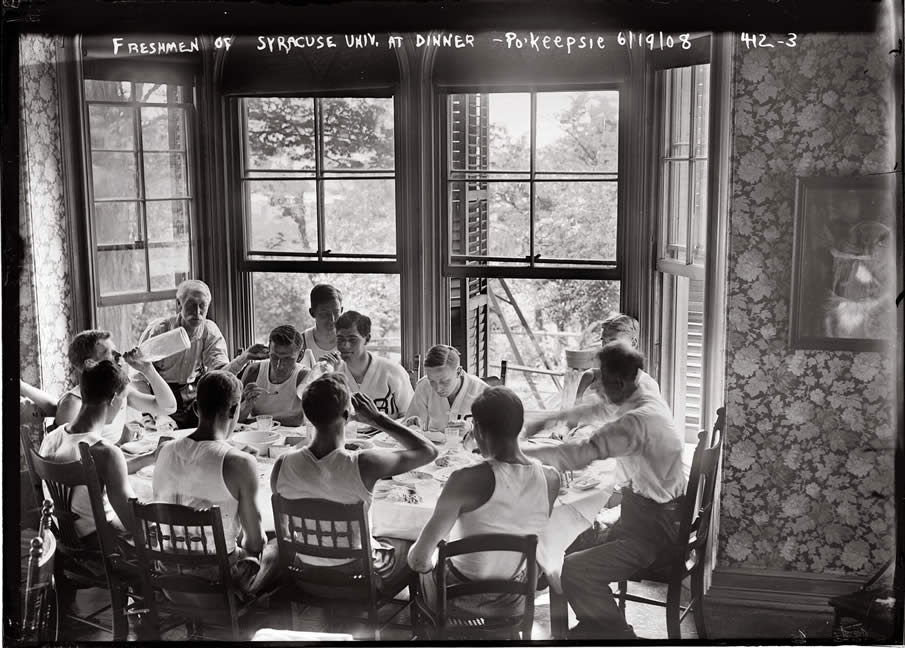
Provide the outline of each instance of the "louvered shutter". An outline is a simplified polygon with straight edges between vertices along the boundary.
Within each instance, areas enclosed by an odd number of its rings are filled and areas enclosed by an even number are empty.
[[[703,355],[704,290],[704,282],[700,280],[690,280],[688,291],[687,333],[685,357],[686,376],[685,385],[685,418],[686,438],[695,437],[702,428],[702,423]]]
[[[463,365],[469,373],[486,376],[488,369],[488,303],[486,278],[460,278],[451,280],[450,301],[452,344],[464,354]],[[482,170],[488,168],[488,94],[450,95],[451,159],[454,169]],[[450,184],[451,249],[455,254],[486,255],[488,250],[488,194],[486,182],[471,181]],[[468,264],[480,264],[471,260]]]

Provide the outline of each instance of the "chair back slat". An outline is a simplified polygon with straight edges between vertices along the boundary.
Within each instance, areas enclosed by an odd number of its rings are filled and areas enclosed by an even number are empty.
[[[179,600],[180,612],[197,619],[212,615],[228,615],[236,639],[238,631],[237,599],[231,571],[220,510],[218,506],[200,510],[183,505],[157,502],[145,504],[134,498],[130,502],[136,525],[136,546],[142,583],[146,600],[155,601],[157,596]],[[200,594],[219,597],[222,606],[194,605],[183,601],[185,596]],[[157,604],[153,603],[151,615],[152,623],[157,623]]]
[[[371,557],[370,530],[363,502],[352,504],[342,504],[314,498],[289,499],[274,492],[271,499],[274,514],[280,566],[294,579],[295,584],[305,590],[306,585],[316,585],[317,597],[326,599],[349,600],[351,587],[356,590],[356,599],[368,598],[376,606],[377,596],[376,587],[377,581]],[[332,577],[330,567],[305,565],[305,557],[344,559],[342,578]]]
[[[20,437],[20,443],[33,493],[35,500],[35,507],[40,506],[44,499],[44,495],[42,487],[41,479],[37,474],[32,459],[32,453],[39,450],[31,434],[31,426],[27,425],[19,425]]]
[[[481,534],[450,542],[441,542],[438,547],[437,579],[438,585],[438,628],[441,640],[446,638],[450,617],[448,601],[464,596],[485,593],[496,593],[521,595],[524,600],[524,608],[518,626],[524,640],[530,639],[534,618],[534,598],[537,580],[536,552],[538,539],[536,535],[490,534]],[[508,551],[522,554],[522,564],[526,565],[526,576],[524,582],[490,579],[458,584],[447,584],[448,561],[450,557],[466,554],[487,552]]]

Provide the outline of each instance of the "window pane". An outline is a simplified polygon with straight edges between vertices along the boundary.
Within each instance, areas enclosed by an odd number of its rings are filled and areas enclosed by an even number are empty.
[[[89,105],[89,125],[91,148],[96,149],[131,151],[135,150],[134,123],[134,111],[127,106]]]
[[[618,133],[619,91],[598,91],[593,92],[553,92],[537,94],[537,119],[536,142],[537,146],[536,169],[543,172],[555,171],[560,172],[576,171],[587,172],[618,172]]]
[[[95,203],[95,236],[97,245],[120,244],[130,244],[143,239],[137,202],[110,202],[108,203]]]
[[[324,146],[324,169],[394,169],[394,114],[392,98],[342,98],[338,99],[322,99]]]
[[[182,199],[175,201],[147,201],[146,206],[148,233],[148,241],[155,242],[187,241],[190,235],[189,226],[188,203]]]
[[[667,215],[667,257],[684,261],[684,254],[686,243],[688,215],[688,193],[689,189],[688,166],[688,161],[666,161],[664,170],[665,174],[666,188],[664,199],[664,210]]]
[[[543,182],[536,185],[535,252],[549,258],[609,259],[616,260],[617,188],[615,182]]]
[[[315,169],[314,99],[308,98],[285,98],[267,97],[263,98],[248,98],[243,100],[247,115],[246,168],[252,170],[282,169],[289,170]]]
[[[666,72],[669,76],[671,81],[669,111],[669,138],[667,152],[667,157],[687,157],[689,153],[689,146],[691,111],[691,67],[673,69]]]
[[[350,180],[324,181],[325,246],[332,254],[351,253],[395,254],[396,243],[395,180]]]
[[[141,334],[152,320],[171,315],[176,311],[175,301],[171,299],[157,301],[101,307],[97,307],[97,328],[111,331],[114,343],[122,353],[136,346]]]
[[[85,98],[89,101],[127,101],[131,100],[131,94],[132,86],[131,82],[125,81],[106,81],[89,79],[85,79],[84,84]]]
[[[316,192],[314,181],[288,181],[247,181],[246,186],[246,219],[249,235],[249,250],[275,251],[317,252]]]
[[[92,162],[94,199],[127,198],[138,198],[138,192],[135,153],[124,153],[92,152]]]
[[[147,290],[145,262],[145,252],[142,248],[137,250],[98,250],[96,258],[97,263],[96,276],[101,296],[142,292]]]
[[[530,93],[500,93],[489,95],[489,150],[487,154],[490,170],[528,171],[530,167]],[[479,168],[474,165],[468,168]]]
[[[151,245],[148,250],[148,260],[151,273],[151,290],[157,290],[175,288],[184,280],[188,278],[190,273],[190,265],[189,246],[184,243],[179,243],[159,247]]]
[[[159,83],[136,83],[136,96],[138,101],[152,103],[182,103],[186,101],[184,88],[178,85]]]
[[[565,350],[599,346],[599,321],[620,309],[620,287],[618,281],[497,279],[490,279],[487,287],[492,293],[489,332],[489,374],[499,376],[500,360],[507,360],[508,366],[506,385],[518,393],[527,410],[558,409],[565,368]],[[524,371],[518,367],[557,372],[556,376]],[[492,311],[495,301],[502,312],[499,316]],[[501,323],[501,318],[507,323],[509,335]],[[523,317],[528,326],[521,323]]]
[[[529,183],[502,183],[488,183],[489,220],[488,255],[495,256],[524,257],[528,255],[530,250],[529,202],[530,198]]]
[[[664,294],[669,301],[667,312],[672,313],[671,318],[664,322],[664,367],[671,383],[674,417],[678,426],[684,427],[686,441],[694,440],[701,428],[703,346],[704,282],[673,275],[664,275]]]
[[[188,195],[186,180],[185,155],[181,153],[146,153],[144,154],[145,194],[147,198],[183,197]]]
[[[707,192],[707,160],[695,161],[693,192],[693,222],[695,229],[694,263],[704,263],[706,254]]]
[[[141,111],[142,131],[142,144],[145,151],[162,150],[185,151],[185,110],[181,108],[171,108],[143,107]]]
[[[699,157],[706,157],[708,153],[709,129],[709,80],[710,64],[702,64],[694,67],[695,75],[695,106],[694,110],[695,126],[695,147],[694,156]]]
[[[329,275],[324,274],[279,273],[252,273],[255,341],[266,343],[271,329],[280,324],[291,324],[301,331],[315,325],[308,312],[311,288],[318,283],[330,283],[342,291],[344,310],[356,310],[372,319],[372,334],[368,347],[372,353],[399,361],[401,354],[400,284],[398,275],[356,274]]]

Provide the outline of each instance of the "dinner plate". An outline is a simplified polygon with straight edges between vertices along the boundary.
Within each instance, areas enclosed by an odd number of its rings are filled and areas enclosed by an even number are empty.
[[[575,480],[571,484],[572,487],[578,490],[587,490],[592,489],[596,487],[600,484],[600,481],[594,478],[585,477],[585,478]]]
[[[394,448],[398,446],[397,442],[395,440],[385,433],[381,433],[373,437],[373,443],[377,446],[385,448]]]
[[[420,482],[428,481],[433,479],[432,475],[428,473],[420,471],[410,471],[395,476],[391,479],[398,483],[408,485],[416,484]]]
[[[444,483],[448,480],[450,475],[462,466],[451,466],[439,469],[433,473],[433,478],[439,482]]]
[[[136,472],[134,476],[144,479],[152,479],[154,471],[155,465],[151,465],[143,468]]]
[[[150,440],[138,440],[125,443],[120,446],[121,450],[125,453],[132,455],[143,455],[154,451],[158,442]]]

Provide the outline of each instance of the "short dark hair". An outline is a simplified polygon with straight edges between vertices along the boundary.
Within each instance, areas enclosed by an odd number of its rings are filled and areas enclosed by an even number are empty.
[[[367,338],[371,333],[371,319],[368,317],[354,310],[350,310],[342,314],[335,322],[335,329],[351,328],[354,327],[362,337]]]
[[[303,338],[300,332],[294,326],[287,324],[276,326],[269,334],[269,342],[281,345],[290,345],[299,348],[303,347]]]
[[[471,409],[474,420],[479,423],[484,434],[497,439],[516,439],[521,430],[524,422],[524,410],[523,403],[515,392],[505,386],[495,386],[484,390],[473,402]]]
[[[89,359],[86,363],[80,377],[80,391],[83,404],[99,404],[108,402],[125,389],[129,382],[128,375],[119,365],[109,360],[105,360],[98,362]]]
[[[237,377],[228,371],[216,370],[205,374],[198,383],[196,400],[199,417],[212,418],[228,412],[231,407],[241,402],[242,384]]]
[[[81,332],[74,336],[68,347],[67,354],[69,361],[74,368],[81,369],[86,360],[93,360],[95,349],[98,342],[107,339],[111,338],[111,332],[104,330],[87,330]]]
[[[643,354],[619,340],[608,343],[598,354],[601,371],[611,376],[617,377],[627,382],[635,382],[638,372],[644,369],[645,360]]]
[[[424,363],[424,368],[433,368],[448,367],[454,369],[460,366],[460,355],[457,349],[451,346],[443,344],[439,344],[430,348],[425,356]]]
[[[313,381],[304,391],[302,397],[302,405],[304,413],[308,420],[317,427],[331,423],[340,417],[349,403],[350,393],[343,375],[336,373],[329,373]]]
[[[334,300],[342,304],[342,292],[331,284],[319,283],[314,286],[310,293],[310,306],[313,310],[319,305]]]

